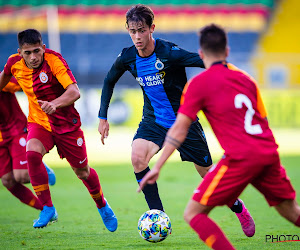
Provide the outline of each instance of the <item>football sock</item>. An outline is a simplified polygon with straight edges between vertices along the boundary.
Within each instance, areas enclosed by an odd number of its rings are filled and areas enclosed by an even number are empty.
[[[97,207],[100,208],[104,207],[106,204],[100,183],[97,172],[92,168],[90,168],[90,174],[86,180],[81,179],[83,180],[82,181],[87,188],[91,196],[95,202]]]
[[[156,182],[153,184],[147,184],[142,191],[143,191],[144,195],[148,205],[149,209],[157,209],[163,211],[164,211],[163,207],[158,191],[157,183]],[[150,170],[149,165],[146,169],[138,173],[135,173],[136,179],[138,183],[142,180],[142,179]]]
[[[201,214],[201,213],[197,215],[190,221],[190,226],[194,229],[199,236],[200,239],[209,247],[213,249],[227,250],[231,250],[234,249],[234,248],[225,235],[215,222],[209,218],[206,214]]]
[[[300,227],[300,215],[295,223],[296,226],[299,227]]]
[[[38,198],[42,205],[43,206],[45,206],[52,207],[53,205],[51,198],[51,194],[49,189],[48,180],[48,175],[43,163],[42,162],[42,156],[41,154],[34,151],[28,151],[27,153],[26,151],[26,156],[28,164],[28,170],[32,186]]]
[[[43,207],[41,203],[38,199],[32,192],[32,191],[25,186],[19,183],[16,183],[14,186],[8,189],[11,193],[23,203],[27,205],[42,211]]]
[[[232,207],[230,207],[231,210],[236,213],[241,213],[243,209],[242,203],[241,203],[239,199],[237,199]]]

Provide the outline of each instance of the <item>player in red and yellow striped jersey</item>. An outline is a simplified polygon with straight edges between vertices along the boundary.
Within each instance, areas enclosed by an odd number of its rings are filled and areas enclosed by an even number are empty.
[[[33,228],[40,228],[45,227],[56,214],[56,210],[52,203],[51,196],[48,184],[48,177],[44,167],[42,167],[42,159],[44,155],[56,145],[59,154],[61,158],[65,157],[70,164],[75,173],[82,181],[87,188],[95,202],[105,225],[111,231],[117,230],[117,220],[112,210],[104,198],[97,173],[94,169],[90,168],[88,162],[83,131],[80,128],[81,124],[79,115],[74,106],[74,102],[80,97],[80,93],[74,77],[65,60],[60,54],[46,48],[42,41],[41,35],[37,30],[31,29],[22,31],[18,35],[19,48],[17,54],[10,56],[0,76],[0,90],[8,83],[12,76],[14,76],[29,100],[28,133],[26,151],[29,172],[31,183],[37,195],[43,206],[40,216],[33,224]]]
[[[30,182],[27,166],[26,153],[27,121],[26,117],[20,107],[15,95],[15,92],[21,89],[15,78],[11,78],[11,80],[0,93],[0,155],[1,162],[0,169],[0,177],[3,184],[10,192],[22,202],[37,209],[42,210],[42,205],[36,196],[25,186],[22,184]],[[49,184],[54,185],[55,183],[55,175],[53,170],[46,166],[49,177]]]
[[[300,208],[296,200],[296,193],[288,177],[284,168],[281,164],[275,140],[266,118],[266,113],[257,84],[252,78],[226,61],[229,52],[226,33],[222,28],[212,24],[203,28],[200,33],[200,56],[204,62],[206,70],[192,79],[186,87],[176,121],[167,134],[164,151],[156,164],[140,183],[142,189],[146,183],[152,183],[157,180],[162,166],[175,149],[184,141],[189,127],[199,111],[203,110],[220,144],[224,150],[224,154],[216,166],[210,170],[194,193],[187,207],[184,215],[185,219],[207,245],[214,249],[235,249],[215,222],[208,217],[209,212],[216,206],[226,205],[231,206],[247,186],[251,184],[263,194],[269,205],[275,207],[279,214],[300,228]]]

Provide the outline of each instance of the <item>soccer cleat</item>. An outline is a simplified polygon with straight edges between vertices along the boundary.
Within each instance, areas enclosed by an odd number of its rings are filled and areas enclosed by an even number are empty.
[[[117,231],[116,230],[118,226],[118,222],[116,217],[113,211],[109,205],[106,199],[105,198],[106,204],[104,207],[100,208],[98,208],[98,210],[102,218],[104,224],[107,229],[111,232]]]
[[[55,214],[54,215],[50,220],[48,224],[48,225],[54,223],[58,221],[58,214],[55,208]],[[39,219],[35,219],[35,220],[32,221],[34,222],[39,221],[37,220]]]
[[[239,220],[242,227],[243,232],[244,232],[247,237],[252,237],[255,233],[255,224],[253,219],[250,213],[246,207],[241,199],[238,200],[242,203],[242,206],[243,208],[241,213],[236,213],[237,216]]]
[[[35,228],[41,228],[46,227],[49,223],[53,223],[57,221],[58,217],[58,215],[54,206],[50,207],[46,206],[44,206],[42,212],[41,210],[40,215],[38,219],[34,221],[33,226]]]
[[[56,177],[54,171],[43,162],[44,165],[47,171],[49,181],[48,181],[51,186],[55,184],[56,182]]]

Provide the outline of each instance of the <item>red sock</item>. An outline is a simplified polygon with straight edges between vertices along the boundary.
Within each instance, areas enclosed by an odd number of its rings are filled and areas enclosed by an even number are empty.
[[[42,161],[42,155],[39,153],[32,151],[28,151],[27,153],[26,151],[26,156],[28,164],[28,170],[32,186],[42,205],[43,206],[47,206],[51,207],[53,206],[51,198],[51,196],[48,183],[48,175],[46,169],[43,164]]]
[[[296,226],[299,227],[300,227],[300,215],[295,223]]]
[[[23,203],[27,205],[42,211],[43,207],[41,203],[36,196],[32,193],[30,189],[29,189],[25,186],[19,183],[16,183],[14,186],[8,189],[11,193]]]
[[[82,181],[87,188],[91,196],[95,202],[98,208],[101,208],[105,206],[106,205],[106,201],[105,201],[100,183],[97,172],[92,168],[90,168],[90,173],[89,177],[85,180],[82,180]]]
[[[199,236],[200,239],[209,247],[215,249],[226,250],[230,250],[234,249],[234,248],[220,228],[217,225],[214,221],[209,218],[206,214],[201,214],[201,213],[197,215],[190,221],[190,226],[194,229]]]

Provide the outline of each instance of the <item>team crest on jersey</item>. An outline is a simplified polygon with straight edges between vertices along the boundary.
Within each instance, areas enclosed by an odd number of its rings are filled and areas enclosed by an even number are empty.
[[[40,72],[39,76],[40,80],[42,83],[46,83],[48,81],[48,77],[46,73],[42,71],[43,72]]]
[[[78,146],[82,146],[83,144],[83,140],[80,136],[78,139],[77,137],[77,144]]]
[[[162,61],[159,61],[161,60],[157,58],[156,62],[155,63],[155,68],[158,70],[162,70],[164,67],[164,63],[163,65]]]

